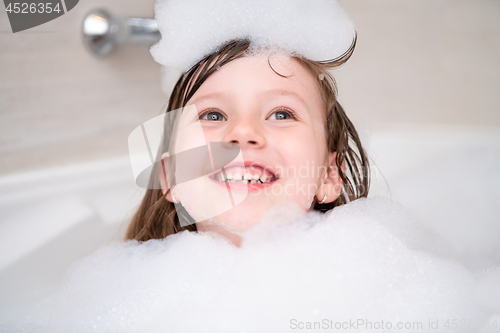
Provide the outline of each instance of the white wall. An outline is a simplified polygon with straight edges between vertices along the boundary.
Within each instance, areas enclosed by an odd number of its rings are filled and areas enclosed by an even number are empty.
[[[455,124],[496,126],[500,125],[500,35],[500,2],[496,0],[343,0],[342,3],[356,24],[359,38],[357,48],[350,61],[338,74],[340,98],[354,118],[367,122],[399,122]]]
[[[129,46],[104,59],[95,58],[84,47],[81,36],[81,27],[85,14],[92,9],[104,7],[117,16],[153,17],[153,1],[135,1],[125,0],[103,1],[86,0],[80,2],[74,9],[56,20],[20,33],[0,33],[0,173],[8,173],[23,170],[123,155],[127,153],[127,136],[135,127],[159,113],[167,100],[161,92],[159,66],[152,60],[147,46]],[[0,16],[0,31],[10,30],[5,12],[1,3]]]

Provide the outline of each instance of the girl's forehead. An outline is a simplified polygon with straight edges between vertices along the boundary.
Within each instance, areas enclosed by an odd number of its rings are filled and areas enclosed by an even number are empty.
[[[217,92],[217,96],[222,97],[228,95],[225,97],[260,94],[267,92],[274,91],[281,95],[287,91],[297,95],[312,107],[322,100],[317,80],[305,65],[296,59],[284,53],[270,52],[248,55],[234,60],[222,66],[216,71],[204,82],[193,96],[190,103],[196,102],[198,98],[213,92]]]

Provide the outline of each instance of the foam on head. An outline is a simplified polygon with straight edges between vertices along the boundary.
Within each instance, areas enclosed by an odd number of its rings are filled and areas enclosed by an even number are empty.
[[[165,91],[171,88],[180,75],[209,53],[216,51],[219,46],[232,39],[248,39],[254,47],[277,47],[290,53],[294,53],[312,60],[321,61],[334,59],[348,50],[355,37],[355,29],[353,23],[336,0],[317,0],[313,2],[306,0],[279,0],[269,1],[263,0],[243,1],[221,0],[157,0],[155,4],[155,16],[162,39],[150,49],[154,60],[166,67],[163,71],[163,87]]]

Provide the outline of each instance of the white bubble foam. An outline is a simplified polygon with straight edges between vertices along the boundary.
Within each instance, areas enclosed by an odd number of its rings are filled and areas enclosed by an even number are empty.
[[[374,198],[359,200],[337,208],[325,215],[313,211],[297,218],[289,208],[266,215],[259,226],[248,232],[240,249],[235,247],[225,239],[210,233],[195,233],[183,232],[163,239],[140,243],[133,241],[109,245],[76,264],[68,273],[60,290],[27,313],[17,310],[1,314],[4,327],[9,331],[22,328],[26,331],[49,332],[281,332],[291,330],[291,321],[306,322],[365,320],[376,322],[421,322],[426,329],[430,321],[439,320],[441,331],[447,318],[483,320],[500,313],[499,303],[498,268],[482,272],[472,272],[451,258],[441,240],[425,232],[402,207],[386,199]],[[476,330],[460,329],[460,332]]]
[[[170,81],[176,80],[179,71],[184,72],[204,56],[214,51],[221,45],[229,40],[247,38],[255,45],[278,47],[291,53],[296,53],[312,60],[329,60],[337,57],[347,51],[354,39],[355,31],[353,23],[336,0],[317,0],[313,2],[304,0],[275,0],[271,2],[264,0],[241,1],[221,0],[157,0],[155,4],[155,16],[162,39],[151,48],[151,54],[156,61],[166,67],[165,73],[174,77],[163,80],[170,90]]]

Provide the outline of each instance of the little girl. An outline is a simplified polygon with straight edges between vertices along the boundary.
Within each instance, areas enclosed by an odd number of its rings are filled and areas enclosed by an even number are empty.
[[[18,320],[24,332],[287,332],[298,329],[353,330],[361,329],[393,332],[395,328],[416,331],[449,328],[463,332],[463,324],[471,331],[484,323],[496,328],[496,321],[476,300],[474,276],[461,265],[441,255],[441,242],[433,243],[398,204],[376,198],[366,199],[369,183],[369,164],[357,132],[337,100],[335,83],[329,71],[348,61],[357,40],[353,31],[329,23],[345,20],[334,0],[307,2],[301,0],[249,1],[176,0],[158,2],[155,9],[163,39],[151,51],[162,64],[182,71],[172,91],[163,123],[145,122],[136,133],[145,134],[147,163],[155,151],[157,163],[142,164],[151,176],[138,173],[137,183],[148,189],[127,231],[126,242],[115,242],[79,262],[67,274],[60,291],[36,306],[25,319],[17,319],[8,312],[0,313],[0,328]],[[161,126],[162,136],[149,132]]]
[[[215,51],[205,54],[186,70],[176,82],[169,100],[163,137],[144,197],[127,230],[126,238],[142,241],[162,238],[181,231],[214,231],[226,237],[238,246],[241,241],[241,234],[259,221],[273,207],[293,202],[303,211],[315,210],[325,212],[353,200],[367,196],[369,187],[369,163],[357,132],[338,101],[335,82],[329,71],[345,63],[354,51],[357,36],[353,33],[350,47],[332,60],[314,61],[293,50],[289,45],[285,48],[266,39],[265,43],[251,33],[250,35],[230,39],[214,47]],[[214,143],[231,143],[240,153],[237,158],[231,159],[215,168],[212,155],[208,149],[213,168],[198,179],[180,184],[176,180],[175,170],[183,169],[193,161],[176,164],[171,157],[194,146],[184,144],[184,149],[179,146],[198,135],[191,125],[200,122],[202,130],[202,136],[214,151]],[[333,5],[331,20],[344,20],[344,14],[335,2],[327,1]],[[162,19],[158,21],[163,37],[176,32],[162,30]],[[156,13],[167,10],[157,2]],[[168,52],[161,48],[163,39],[155,53]],[[200,156],[198,160],[209,160]]]

